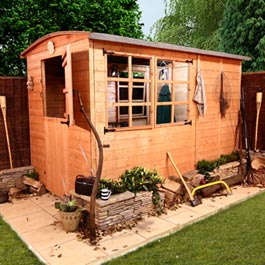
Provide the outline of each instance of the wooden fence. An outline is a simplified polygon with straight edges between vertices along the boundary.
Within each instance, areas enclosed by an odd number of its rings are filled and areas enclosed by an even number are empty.
[[[265,150],[265,132],[264,134],[265,128],[265,72],[252,72],[248,73],[243,73],[242,78],[242,85],[244,89],[246,114],[247,127],[249,144],[252,151],[254,149],[255,139],[256,115],[256,94],[258,91],[263,92],[263,98],[259,118],[258,134],[257,141],[257,149],[261,150]]]
[[[13,167],[19,167],[26,166],[30,165],[30,151],[29,128],[28,101],[26,81],[25,77],[0,77],[0,95],[5,96],[6,98],[6,116],[8,132],[10,142],[10,146],[12,157]],[[1,109],[0,112],[0,170],[9,169],[10,167],[7,142],[3,116]]]

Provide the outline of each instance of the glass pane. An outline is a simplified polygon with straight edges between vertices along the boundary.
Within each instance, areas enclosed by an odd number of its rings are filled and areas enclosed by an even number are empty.
[[[178,84],[174,86],[174,101],[188,101],[188,85],[186,84]]]
[[[137,114],[133,116],[133,126],[143,126],[150,125],[150,107],[148,106],[133,106],[133,113]],[[138,117],[137,115],[138,113]]]
[[[158,58],[157,65],[157,75],[159,80],[172,80],[172,68],[173,64],[172,61],[159,60]]]
[[[171,97],[172,85],[165,84],[161,85],[163,84],[158,84],[158,88],[157,99],[158,102],[171,102],[172,98]]]
[[[157,118],[156,122],[157,124],[161,124],[170,123],[171,121],[171,105],[165,105],[163,106],[157,106]]]
[[[184,105],[175,105],[174,110],[174,122],[178,122],[187,120],[188,118],[188,105],[186,104]]]
[[[117,119],[117,110],[116,112],[117,108],[115,107],[108,107],[108,121],[109,127],[116,127]]]
[[[132,77],[135,78],[142,78],[140,79],[147,78],[147,79],[149,78],[150,66],[150,59],[146,58],[141,58],[133,57],[132,60]]]
[[[120,106],[119,109],[119,127],[128,127],[129,125],[128,115],[129,111],[129,107],[127,106]]]
[[[174,79],[177,81],[187,81],[188,79],[188,63],[178,62],[175,63],[174,72]]]
[[[128,57],[124,56],[122,56],[108,55],[107,59],[108,63],[108,77],[118,77],[122,71],[128,71]]]
[[[128,101],[129,97],[128,99],[128,82],[119,82],[119,97],[118,102],[123,101]]]

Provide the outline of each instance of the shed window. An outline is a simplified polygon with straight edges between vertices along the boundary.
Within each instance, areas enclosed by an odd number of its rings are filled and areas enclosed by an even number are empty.
[[[151,104],[150,95],[150,59],[133,57],[131,56],[117,56],[109,55],[108,58],[108,127],[114,128],[121,127],[125,127],[146,126],[150,125],[150,108]]]
[[[167,60],[157,59],[157,85],[156,108],[156,124],[177,123],[182,122],[188,119],[188,104],[189,68],[189,64],[185,62],[180,62]]]
[[[169,124],[184,124],[188,117],[189,99],[188,95],[189,87],[189,62],[181,62],[152,57],[148,58],[136,57],[138,56],[107,54],[108,76],[108,103],[107,101],[108,111],[107,120],[108,124],[108,128],[123,128],[150,127],[161,126]]]
[[[43,61],[44,65],[44,92],[44,115],[49,117],[53,117],[64,118],[65,108],[65,96],[63,90],[65,87],[65,76],[64,69],[62,66],[62,61],[61,57],[56,57],[48,59]]]

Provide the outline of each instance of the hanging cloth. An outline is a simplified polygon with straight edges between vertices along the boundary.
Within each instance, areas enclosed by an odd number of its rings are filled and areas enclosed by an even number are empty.
[[[199,114],[203,118],[206,112],[207,107],[206,102],[206,97],[204,83],[203,78],[201,72],[202,71],[198,71],[197,76],[197,83],[195,91],[193,100],[197,103],[197,106]]]

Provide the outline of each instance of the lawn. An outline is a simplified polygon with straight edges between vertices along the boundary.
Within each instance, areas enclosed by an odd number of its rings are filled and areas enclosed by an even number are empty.
[[[265,193],[261,193],[253,198],[232,207],[215,215],[190,226],[186,227],[180,231],[162,239],[158,240],[122,257],[112,260],[103,264],[116,265],[114,264],[125,265],[135,265],[139,264],[144,265],[161,264],[202,265],[231,265],[252,265],[265,264],[265,253],[264,249],[265,237]]]
[[[4,222],[1,216],[0,217],[0,264],[7,265],[12,265],[16,264],[20,265],[38,265],[42,264],[34,255],[28,248],[24,243],[10,227],[9,225]]]

